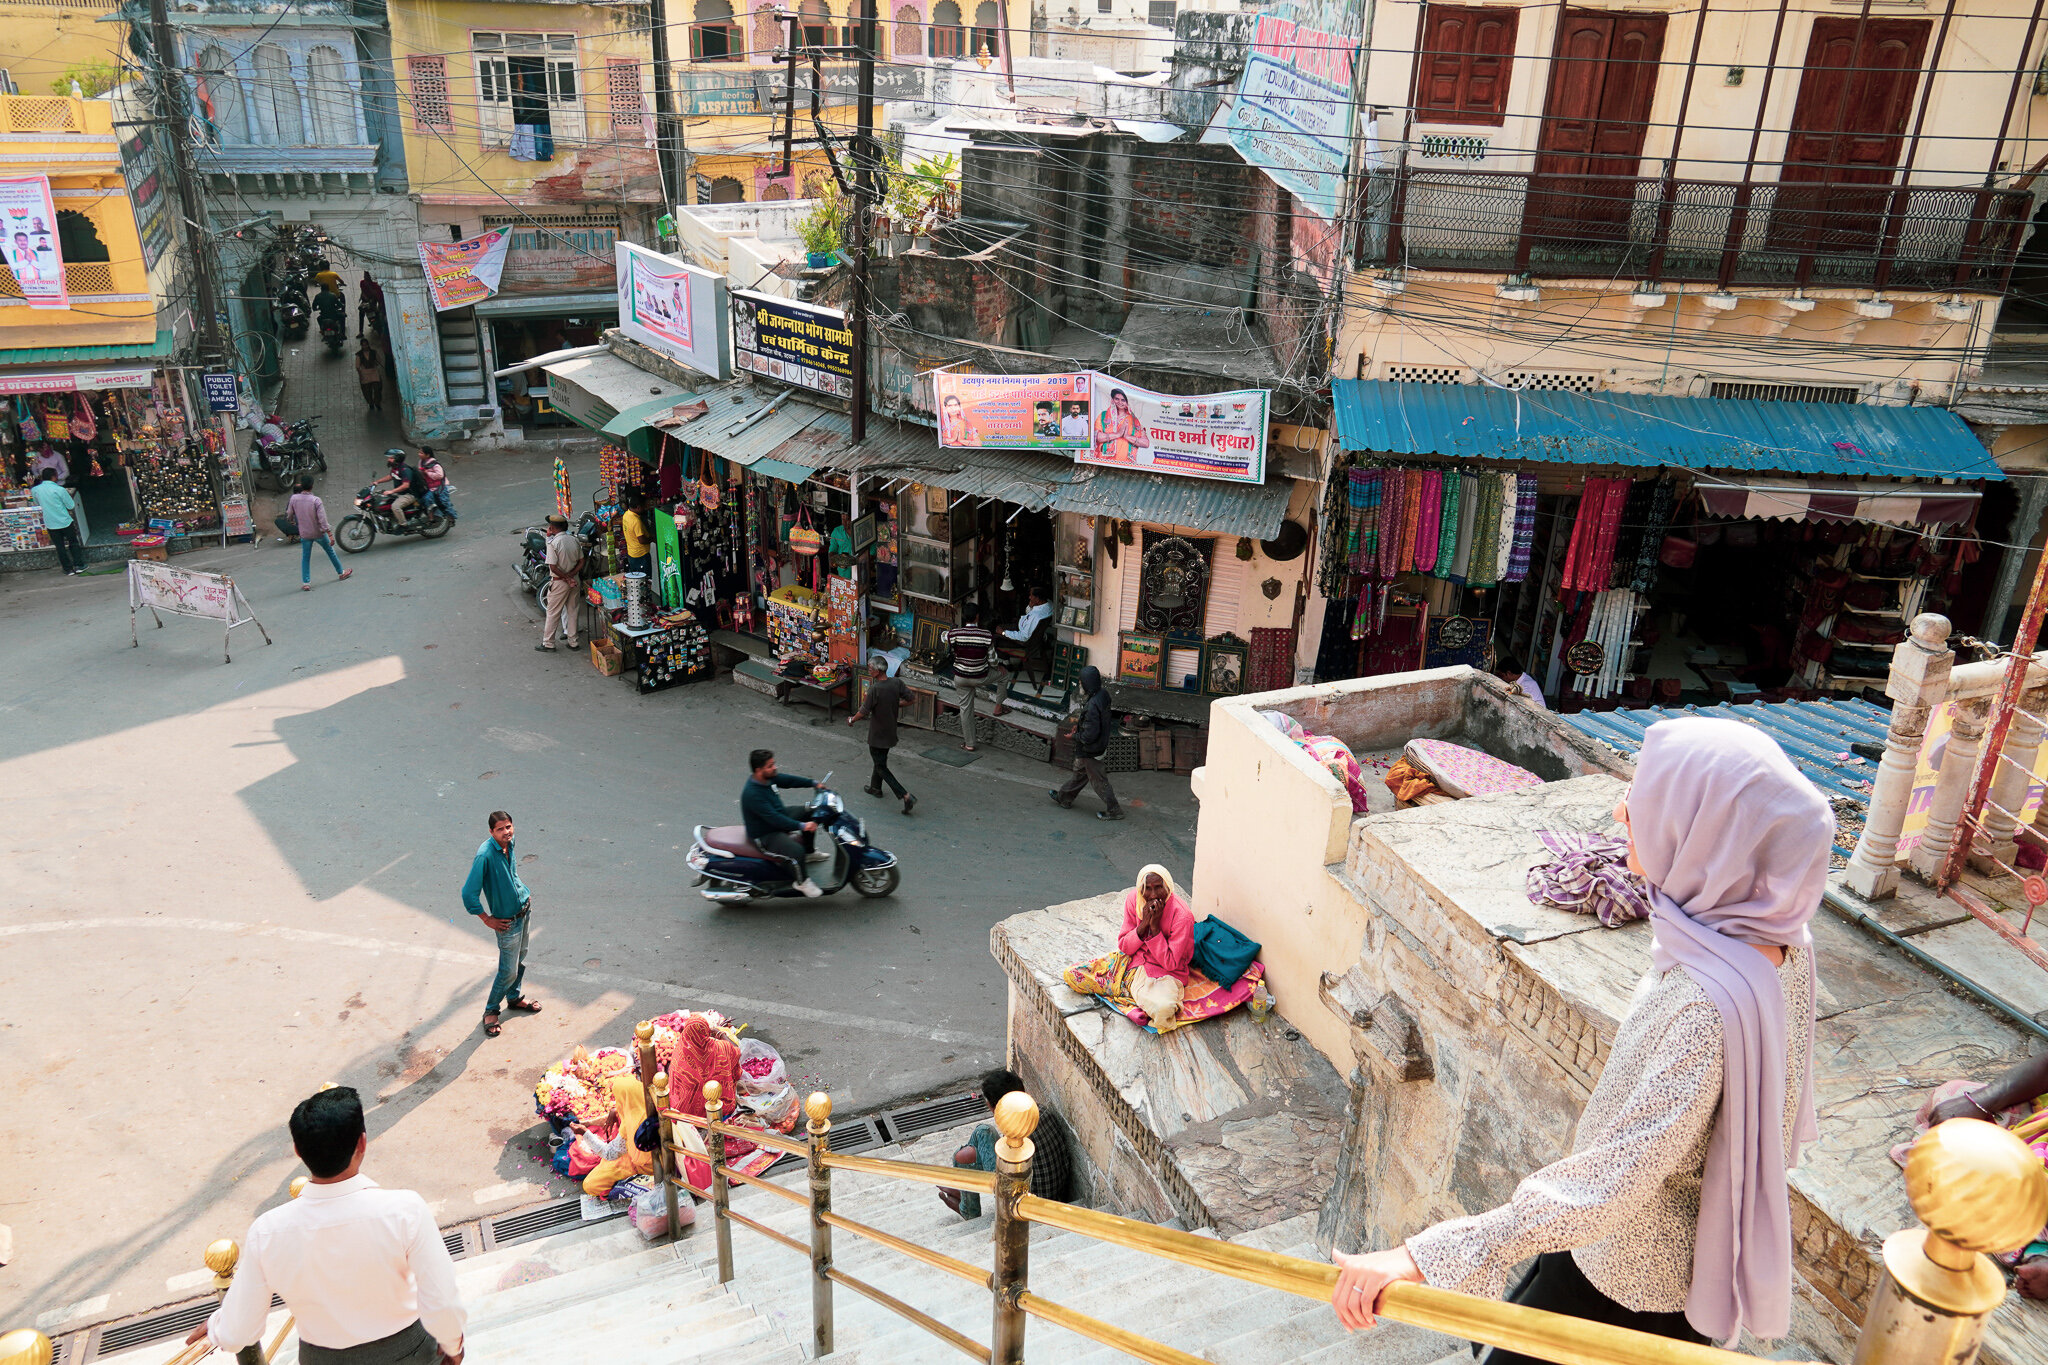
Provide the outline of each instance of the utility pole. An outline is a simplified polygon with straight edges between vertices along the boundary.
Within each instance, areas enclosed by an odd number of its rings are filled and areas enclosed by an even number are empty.
[[[671,214],[684,199],[681,167],[677,163],[673,135],[676,124],[671,93],[670,72],[665,0],[651,0],[651,32],[656,152],[663,199],[662,214]],[[151,0],[160,5],[165,0]]]
[[[199,314],[200,360],[207,365],[225,363],[228,358],[220,329],[212,234],[200,200],[197,175],[192,158],[185,85],[176,63],[176,53],[165,0],[150,0],[149,4],[158,91],[169,130],[176,169],[175,181],[192,246],[195,300]]]
[[[871,303],[869,272],[869,228],[875,200],[875,181],[878,168],[874,135],[875,61],[877,41],[876,0],[861,0],[857,33],[858,59],[857,122],[853,148],[854,166],[853,297],[850,356],[852,372],[851,442],[857,446],[865,440],[868,403],[868,321]]]

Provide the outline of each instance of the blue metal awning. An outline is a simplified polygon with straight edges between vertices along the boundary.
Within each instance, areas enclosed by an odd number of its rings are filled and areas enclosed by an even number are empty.
[[[2002,480],[2005,475],[1964,422],[1946,407],[1816,403],[1509,389],[1483,385],[1402,383],[1340,379],[1333,382],[1336,429],[1343,449],[1394,454],[1658,468],[1782,471],[1863,478]]]

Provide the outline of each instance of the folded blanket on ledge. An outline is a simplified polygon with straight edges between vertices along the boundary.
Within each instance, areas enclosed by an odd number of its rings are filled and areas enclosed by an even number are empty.
[[[1117,952],[1068,968],[1063,974],[1063,982],[1078,993],[1092,996],[1153,1034],[1162,1034],[1184,1026],[1220,1016],[1249,1001],[1263,976],[1263,963],[1254,960],[1232,987],[1225,988],[1191,968],[1181,1007],[1175,1019],[1162,1026],[1153,1024],[1128,993],[1132,966],[1129,958],[1121,952]]]

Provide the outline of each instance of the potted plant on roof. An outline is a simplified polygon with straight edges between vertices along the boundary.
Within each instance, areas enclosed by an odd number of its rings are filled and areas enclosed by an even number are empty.
[[[827,269],[833,264],[841,242],[837,196],[828,194],[818,200],[810,213],[797,224],[797,234],[807,253],[806,264],[810,269]]]
[[[922,159],[892,176],[885,199],[892,221],[914,236],[916,246],[922,246],[936,228],[959,215],[959,162],[956,154],[948,153]]]

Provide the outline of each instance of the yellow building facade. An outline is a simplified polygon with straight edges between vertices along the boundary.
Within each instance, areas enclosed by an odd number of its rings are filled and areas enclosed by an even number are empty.
[[[67,94],[74,74],[83,82],[96,72],[104,75],[119,65],[126,41],[127,25],[110,19],[118,7],[114,0],[0,0],[0,71],[7,78],[0,91],[11,90],[24,95]],[[84,90],[88,98],[106,88]]]

